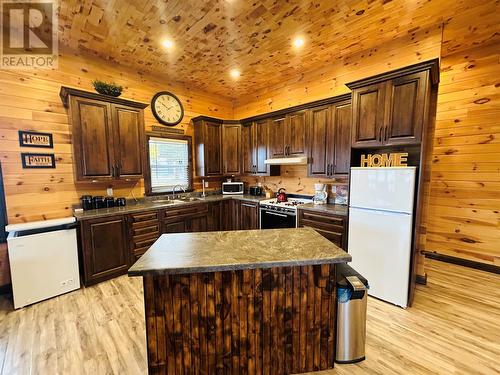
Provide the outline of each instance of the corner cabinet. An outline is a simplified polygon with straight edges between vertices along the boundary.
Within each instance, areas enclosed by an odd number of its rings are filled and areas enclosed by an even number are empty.
[[[383,75],[355,82],[347,85],[352,91],[352,147],[357,148],[403,145],[417,145],[421,143],[423,126],[430,89],[430,74],[429,69],[408,74],[392,72],[385,77]]]
[[[114,180],[135,180],[143,177],[143,167],[144,121],[143,110],[148,104],[98,94],[66,87],[62,87],[60,93],[63,103],[69,110],[69,118],[72,126],[73,144],[73,153],[75,169],[75,181],[80,182],[110,182]]]
[[[348,174],[350,165],[350,140],[351,118],[351,104],[349,99],[330,105],[322,106],[309,110],[307,124],[309,144],[309,176],[326,178],[335,177]]]

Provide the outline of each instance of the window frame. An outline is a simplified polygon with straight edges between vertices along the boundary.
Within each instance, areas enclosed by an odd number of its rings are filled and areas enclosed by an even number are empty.
[[[150,196],[165,195],[171,193],[171,191],[161,192],[153,192],[151,182],[150,155],[149,144],[150,138],[157,138],[170,139],[183,140],[187,141],[188,145],[188,189],[186,189],[186,192],[193,192],[193,169],[192,146],[192,137],[190,136],[173,134],[168,134],[156,132],[146,132],[145,137],[145,158],[144,175],[145,195]],[[176,190],[174,193],[182,192],[182,190]]]

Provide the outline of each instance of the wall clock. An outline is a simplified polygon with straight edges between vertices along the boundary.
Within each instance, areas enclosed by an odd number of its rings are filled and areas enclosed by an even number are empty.
[[[174,126],[178,124],[182,119],[184,115],[184,111],[182,105],[180,101],[175,95],[171,93],[166,91],[162,91],[154,95],[151,102],[151,106],[153,114],[158,121],[162,124],[169,126]]]

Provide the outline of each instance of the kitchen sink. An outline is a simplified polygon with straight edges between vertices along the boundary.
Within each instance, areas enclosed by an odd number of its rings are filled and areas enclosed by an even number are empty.
[[[194,197],[183,197],[185,198],[171,199],[173,200],[165,199],[154,200],[153,203],[164,204],[169,204],[180,203],[193,202],[197,201],[202,200],[202,198]]]

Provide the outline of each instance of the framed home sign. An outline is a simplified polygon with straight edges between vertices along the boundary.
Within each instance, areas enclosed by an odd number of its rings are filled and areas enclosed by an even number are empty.
[[[19,130],[19,142],[21,147],[30,147],[49,148],[53,148],[53,138],[52,134],[48,133],[44,133],[31,131],[27,131]]]
[[[21,153],[22,165],[24,169],[45,168],[55,168],[55,158],[54,154],[30,153]]]

